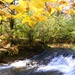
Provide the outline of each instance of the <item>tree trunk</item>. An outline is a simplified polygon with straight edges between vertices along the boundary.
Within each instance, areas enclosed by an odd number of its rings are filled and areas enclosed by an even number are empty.
[[[13,32],[12,31],[14,26],[15,20],[12,18],[10,18],[10,28],[11,30],[10,39],[11,47],[14,43],[13,42]],[[11,15],[14,15],[15,14],[15,10],[11,10]],[[15,0],[12,0],[14,1],[10,4],[15,4]]]
[[[13,29],[14,25],[14,19],[12,18],[10,18],[10,25],[11,31]],[[11,10],[11,15],[14,15],[15,14],[15,10]],[[12,0],[14,1],[10,4],[14,4],[15,6],[15,0]]]

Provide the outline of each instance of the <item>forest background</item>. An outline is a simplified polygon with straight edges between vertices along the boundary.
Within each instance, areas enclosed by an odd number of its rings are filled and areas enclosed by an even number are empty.
[[[75,41],[75,1],[73,0],[0,0],[0,57],[2,58],[8,56],[19,55],[17,56],[23,55],[27,57],[39,52],[43,50],[48,46],[53,47],[64,47],[71,48],[75,50],[75,45],[74,47]],[[26,51],[30,52],[29,55]],[[33,54],[30,54],[31,53]]]

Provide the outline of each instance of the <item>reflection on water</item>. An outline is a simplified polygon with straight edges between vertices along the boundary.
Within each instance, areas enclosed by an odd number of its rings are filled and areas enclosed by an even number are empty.
[[[74,53],[73,55],[72,53],[67,55],[68,56],[65,56],[61,54],[60,53],[64,53],[63,54],[65,53],[60,51],[56,53],[55,51],[52,53],[48,51],[48,54],[47,51],[44,51],[43,53],[36,56],[30,59],[27,59],[13,62],[13,63],[8,64],[4,64],[0,66],[0,75],[75,75],[75,59],[73,57]],[[57,56],[58,53],[60,54],[58,55]]]

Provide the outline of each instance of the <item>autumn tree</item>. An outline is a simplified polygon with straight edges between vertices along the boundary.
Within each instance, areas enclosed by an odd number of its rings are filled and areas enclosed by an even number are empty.
[[[62,12],[60,11],[63,11],[65,7],[68,7],[66,6],[70,3],[68,1],[64,0],[0,0],[0,23],[5,22],[7,22],[7,20],[10,24],[11,34],[13,29],[13,28],[15,24],[15,19],[19,19],[17,18],[21,19],[21,23],[24,24],[28,23],[28,24],[32,29],[34,27],[37,22],[42,22],[40,21],[48,20],[55,12],[59,14]],[[75,8],[74,10],[75,6],[75,3],[73,2],[70,4],[72,8],[62,13],[69,14],[74,14],[75,16]],[[17,5],[16,3],[17,1]],[[12,37],[12,34],[11,35]]]

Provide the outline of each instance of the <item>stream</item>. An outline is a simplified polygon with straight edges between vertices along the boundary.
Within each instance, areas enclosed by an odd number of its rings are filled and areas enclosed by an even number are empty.
[[[42,52],[42,53],[35,56],[29,59],[19,60],[17,60],[11,63],[10,62],[6,64],[2,63],[4,64],[0,64],[0,75],[75,75],[75,53],[72,49],[66,48],[67,49],[61,48],[52,48],[47,50],[46,50]]]

